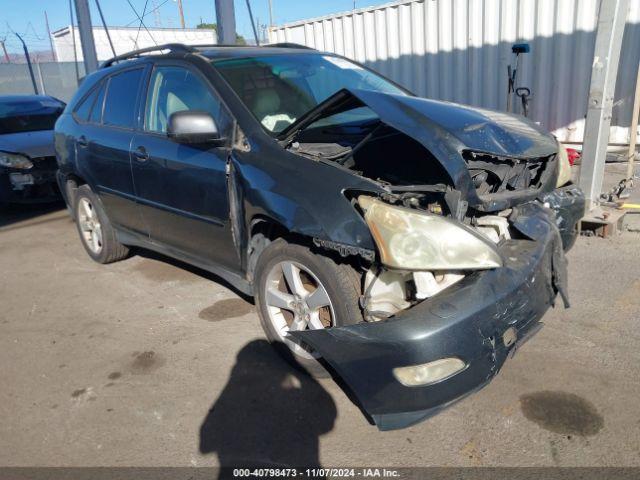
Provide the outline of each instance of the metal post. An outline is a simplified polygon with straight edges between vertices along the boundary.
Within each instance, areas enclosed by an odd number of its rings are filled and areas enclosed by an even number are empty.
[[[256,27],[256,25],[253,18],[252,9],[250,4],[250,0],[246,0],[247,7],[252,27],[256,44],[258,46],[260,46],[260,43]]]
[[[85,67],[86,74],[96,71],[98,67],[98,63],[94,40],[93,34],[88,0],[75,0],[76,13]]]
[[[617,72],[624,29],[629,4],[629,0],[602,0],[599,13],[589,94],[579,181],[580,186],[584,192],[587,200],[586,208],[589,212],[595,207],[602,190],[604,171]]]
[[[7,63],[11,63],[11,62],[10,58],[6,49],[5,42],[4,40],[0,40],[0,44],[4,53],[4,56]]]
[[[106,24],[104,16],[100,5],[99,0],[95,0],[99,15],[101,19],[101,22],[105,31],[108,41],[114,57],[117,55],[110,35],[109,30]]]
[[[74,23],[74,19],[72,3],[73,0],[69,0],[70,25],[69,27],[72,41],[73,50],[74,64],[76,76],[76,82],[79,86],[79,72],[77,56],[77,48],[75,38]]]
[[[46,90],[42,73],[40,65],[40,64],[36,59],[35,66],[36,64],[36,69],[38,73],[38,77],[43,96],[44,95],[46,95]]]
[[[269,17],[270,23],[269,25],[270,27],[274,25],[273,6],[273,0],[269,0],[268,2],[269,6]]]
[[[28,49],[25,43],[22,38],[18,33],[14,32],[16,36],[21,42],[23,46],[25,57],[27,62],[30,75],[34,91],[36,95],[38,94],[38,90],[33,70],[29,54]]]
[[[46,13],[46,9],[44,12],[46,28],[50,44],[52,54],[52,58],[55,63],[57,60],[56,52],[55,51],[53,41],[51,34],[50,29],[47,12]]]
[[[218,44],[236,45],[236,30],[234,4],[232,0],[215,0],[216,15],[217,23],[217,28]]]
[[[640,113],[640,64],[638,68],[632,115],[630,130],[630,138],[628,152],[628,159],[627,180],[633,180],[634,176],[634,169],[635,153],[637,138],[638,117]]]
[[[185,29],[185,22],[183,9],[182,0],[177,0],[177,3],[179,11],[180,16],[181,28],[184,29]]]

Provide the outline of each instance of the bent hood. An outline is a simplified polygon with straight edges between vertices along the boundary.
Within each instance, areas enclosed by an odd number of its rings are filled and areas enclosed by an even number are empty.
[[[474,189],[462,152],[466,150],[496,156],[522,159],[548,157],[558,152],[558,144],[554,137],[532,122],[521,116],[406,95],[390,94],[369,90],[343,89],[308,112],[287,128],[278,138],[286,143],[316,120],[358,107],[367,106],[385,123],[421,143],[443,166],[451,178],[455,187],[463,192],[471,204],[482,204]]]
[[[55,156],[54,143],[54,135],[52,130],[44,130],[42,131],[24,132],[0,135],[0,151],[22,154],[32,158]]]

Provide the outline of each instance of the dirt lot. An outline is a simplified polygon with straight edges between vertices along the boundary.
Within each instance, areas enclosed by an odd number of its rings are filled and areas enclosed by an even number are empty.
[[[638,226],[611,240],[581,237],[569,255],[571,309],[556,308],[545,316],[546,327],[517,353],[488,387],[428,421],[405,430],[382,433],[370,425],[333,380],[314,381],[289,369],[264,342],[253,305],[211,276],[144,252],[108,267],[93,263],[82,249],[73,223],[60,205],[53,208],[18,208],[2,212],[0,226],[0,466],[199,466],[247,460],[330,466],[506,465],[640,466],[640,270]]]

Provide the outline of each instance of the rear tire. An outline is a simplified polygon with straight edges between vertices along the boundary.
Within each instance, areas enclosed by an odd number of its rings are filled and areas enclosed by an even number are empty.
[[[278,239],[266,247],[258,259],[255,272],[256,303],[262,327],[269,341],[282,351],[285,357],[296,366],[301,367],[314,377],[328,377],[329,374],[318,359],[322,358],[308,346],[293,340],[287,333],[290,329],[301,330],[337,327],[354,324],[363,320],[359,304],[362,276],[350,265],[337,263],[329,257],[313,253],[309,248]]]
[[[103,264],[111,263],[126,258],[129,253],[129,249],[117,240],[116,233],[103,209],[99,200],[87,184],[77,188],[74,200],[74,218],[80,236],[81,242],[87,253],[94,261]]]

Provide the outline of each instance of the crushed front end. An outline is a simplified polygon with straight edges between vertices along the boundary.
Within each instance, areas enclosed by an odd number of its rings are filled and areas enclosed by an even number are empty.
[[[366,411],[381,430],[403,428],[419,422],[487,384],[499,371],[508,356],[541,327],[540,320],[550,306],[554,305],[558,293],[568,307],[566,266],[561,235],[556,225],[558,218],[569,217],[581,197],[574,189],[571,198],[557,192],[554,201],[557,214],[538,200],[515,207],[509,217],[510,226],[520,236],[499,242],[497,249],[503,261],[502,267],[472,272],[431,298],[426,299],[384,320],[331,329],[295,332],[296,336],[316,350],[347,383]],[[424,385],[408,384],[400,373],[407,367],[435,365],[435,370],[445,368],[444,378]],[[446,359],[456,359],[455,365],[444,366],[439,363]],[[564,243],[572,243],[572,238],[567,238]]]
[[[0,203],[30,203],[47,202],[60,199],[56,179],[57,165],[55,156],[49,156],[33,158],[25,155],[5,152],[0,151]]]

